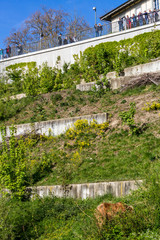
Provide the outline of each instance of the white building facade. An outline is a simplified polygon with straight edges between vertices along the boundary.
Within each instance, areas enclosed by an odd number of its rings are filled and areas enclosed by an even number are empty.
[[[128,1],[114,9],[106,14],[100,18],[103,21],[107,21],[111,22],[112,28],[112,32],[118,32],[119,30],[119,22],[118,24],[119,18],[123,18],[129,16],[129,18],[132,18],[133,14],[137,16],[140,13],[144,14],[145,10],[148,14],[150,10],[152,12],[153,12],[155,8],[157,12],[159,16],[158,15],[158,20],[160,20],[160,11],[159,13],[160,0],[128,0]]]

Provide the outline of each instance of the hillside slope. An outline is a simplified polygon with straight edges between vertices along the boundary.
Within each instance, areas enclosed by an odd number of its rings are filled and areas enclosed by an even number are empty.
[[[10,110],[15,102],[14,108],[19,107],[17,112],[13,112],[11,116],[1,120],[1,124],[7,124],[40,121],[44,120],[61,118],[103,112],[109,113],[109,126],[104,124],[101,125],[91,124],[81,121],[65,134],[55,137],[42,137],[37,135],[27,136],[27,153],[28,157],[32,164],[32,184],[45,185],[107,181],[128,180],[143,179],[148,170],[153,163],[158,165],[160,153],[160,141],[159,116],[160,110],[154,110],[146,111],[147,104],[155,102],[159,103],[159,94],[160,90],[159,86],[152,85],[148,85],[119,93],[118,91],[94,92],[83,92],[72,90],[40,95],[35,98],[29,98],[18,100],[13,100],[5,103]],[[133,101],[136,105],[136,110],[134,118],[137,128],[144,125],[145,127],[140,134],[130,135],[127,124],[123,125],[119,114],[130,109],[130,105]],[[47,158],[45,171],[39,170],[39,165],[42,161],[42,154]]]

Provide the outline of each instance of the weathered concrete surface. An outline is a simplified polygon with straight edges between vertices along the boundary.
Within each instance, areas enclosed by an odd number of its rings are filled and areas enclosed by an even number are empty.
[[[91,183],[81,184],[72,184],[68,185],[65,187],[61,185],[47,186],[40,186],[33,188],[32,189],[32,195],[37,194],[41,197],[50,196],[48,195],[53,195],[57,197],[66,197],[86,199],[87,198],[94,198],[98,196],[102,196],[106,194],[111,194],[116,197],[124,196],[129,194],[133,190],[139,189],[138,188],[142,183],[141,179],[136,181],[128,181],[108,182]]]
[[[109,80],[111,89],[114,90],[119,88],[125,84],[132,80],[133,77],[132,76],[122,77],[115,77],[114,72],[112,72],[114,73],[109,76],[113,76],[116,78],[110,78],[110,80],[107,76],[105,77]],[[95,82],[90,82],[92,83],[85,83],[77,85],[76,84],[76,89],[79,89],[81,91],[92,91],[94,86],[95,86],[98,90],[99,86],[97,86]]]
[[[26,97],[26,94],[22,93],[21,94],[13,95],[14,96],[9,96],[9,99],[13,100],[17,99],[18,100]],[[4,98],[4,100],[9,100],[6,98]]]
[[[76,89],[82,91],[89,91],[93,90],[94,85],[98,90],[98,87],[95,82],[88,82],[90,83],[85,83],[76,85]]]
[[[68,129],[78,120],[86,119],[87,120],[90,122],[91,121],[94,119],[96,120],[98,124],[100,124],[106,122],[108,118],[108,114],[106,113],[102,113],[98,114],[88,115],[82,116],[55,120],[53,120],[38,122],[31,124],[30,123],[26,124],[15,125],[16,129],[15,137],[16,136],[27,134],[33,132],[39,134],[44,134],[48,136],[50,134],[54,136],[55,136],[59,135],[63,133]],[[11,127],[7,126],[6,131],[6,137],[10,137],[10,128]],[[2,141],[2,137],[0,132],[0,141]]]
[[[156,60],[158,61],[153,61],[145,64],[141,64],[133,67],[125,68],[124,71],[124,75],[127,76],[135,76],[140,75],[146,73],[153,73],[160,72],[160,60]]]
[[[65,45],[58,47],[43,50],[18,56],[13,57],[1,60],[0,61],[0,73],[2,73],[4,69],[8,66],[16,63],[27,62],[35,61],[36,62],[38,66],[43,64],[45,62],[49,63],[47,64],[52,67],[56,65],[57,57],[60,56],[61,60],[60,65],[59,63],[59,68],[63,68],[62,67],[65,62],[68,63],[73,63],[74,59],[73,55],[78,54],[79,56],[80,52],[82,52],[87,48],[102,43],[110,41],[118,41],[129,38],[133,38],[135,36],[143,33],[152,31],[153,29],[158,30],[160,29],[160,22],[157,22],[156,25],[154,23],[145,25],[140,27],[133,28],[128,30],[115,33],[113,33],[99,37],[89,39],[70,44]]]
[[[132,67],[125,68],[124,71],[124,76],[122,77],[118,77],[116,76],[116,72],[111,72],[107,73],[106,78],[109,79],[111,86],[112,90],[117,89],[131,81],[134,77],[142,75],[148,73],[159,73],[160,71],[160,60],[156,60],[149,62],[149,63],[137,65]]]
[[[125,75],[124,77],[120,77],[114,78],[109,80],[110,84],[112,90],[115,90],[121,87],[131,81],[132,81],[132,77],[134,79],[136,78],[134,77],[127,76],[127,78]]]

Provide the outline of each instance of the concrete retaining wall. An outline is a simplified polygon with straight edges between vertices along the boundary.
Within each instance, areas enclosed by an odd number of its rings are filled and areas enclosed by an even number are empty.
[[[133,80],[132,79],[132,78],[138,76],[148,73],[156,73],[160,72],[160,60],[154,60],[154,61],[144,64],[137,65],[132,67],[125,68],[124,71],[124,76],[122,77],[118,77],[116,76],[116,72],[113,72],[107,73],[106,78],[110,79],[111,87],[113,90],[116,89],[120,88],[123,85]]]
[[[73,63],[74,61],[73,55],[75,54],[79,54],[89,47],[94,46],[98,44],[110,41],[118,41],[129,38],[133,38],[135,36],[143,33],[152,31],[154,29],[160,29],[160,22],[157,22],[155,26],[155,24],[150,24],[135,28],[124,31],[113,33],[99,37],[86,40],[58,47],[43,50],[18,56],[13,57],[6,59],[1,60],[0,63],[0,73],[2,73],[4,69],[8,66],[16,63],[27,62],[35,61],[36,62],[38,66],[45,62],[47,62],[49,66],[53,67],[54,66],[56,65],[56,60],[59,55],[61,59],[61,63],[59,64],[59,68],[62,68],[64,62],[69,63]]]
[[[95,85],[97,89],[99,87],[94,83],[96,82],[88,82],[90,83],[85,83],[76,85],[76,89],[82,91],[89,91],[93,90],[93,88]]]
[[[106,122],[108,118],[108,114],[106,113],[101,113],[99,114],[88,115],[76,117],[63,119],[54,120],[38,122],[31,124],[25,124],[15,125],[15,126],[17,130],[15,136],[27,134],[33,132],[37,133],[38,134],[44,134],[48,136],[51,133],[54,137],[63,133],[73,125],[77,120],[84,119],[88,120],[89,122],[95,119],[99,125],[100,124]],[[7,126],[6,131],[6,137],[10,137],[10,128],[11,127]],[[2,141],[2,137],[0,133],[0,141]]]
[[[86,199],[87,198],[94,198],[98,196],[102,196],[106,194],[111,194],[116,197],[124,196],[129,194],[132,190],[136,190],[142,183],[141,179],[137,181],[128,181],[108,182],[91,183],[81,184],[72,184],[68,185],[65,187],[61,185],[49,186],[40,186],[32,189],[33,196],[34,194],[38,194],[41,197],[50,196],[48,195],[53,195],[57,197],[66,197]]]
[[[148,73],[156,73],[160,72],[160,59],[144,64],[137,65],[132,67],[125,68],[124,71],[124,76],[118,77],[116,71],[107,73],[106,78],[109,79],[111,85],[111,89],[113,90],[117,89],[131,81],[132,81],[132,78],[138,76]],[[89,83],[85,83],[77,85],[76,88],[82,91],[88,91],[93,89],[93,86],[97,86],[95,82],[91,82]]]
[[[114,90],[119,88],[125,84],[132,80],[132,77],[128,76],[126,77],[118,77],[110,79],[109,80],[111,89]],[[84,83],[77,85],[76,84],[76,89],[77,89],[81,91],[91,91],[93,90],[93,86],[95,86],[97,90],[99,87],[100,86],[96,85],[96,82],[92,82],[90,83]],[[113,75],[114,77],[114,74]]]
[[[135,66],[127,68],[124,69],[124,75],[127,76],[135,76],[147,73],[151,73],[160,72],[160,60],[155,61],[144,64],[142,64]]]

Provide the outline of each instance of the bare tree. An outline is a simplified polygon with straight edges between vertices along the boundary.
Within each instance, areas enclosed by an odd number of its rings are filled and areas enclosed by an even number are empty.
[[[23,45],[26,51],[32,51],[37,50],[43,48],[52,47],[56,45],[57,45],[57,38],[59,33],[62,33],[62,35],[66,35],[67,34],[73,37],[75,35],[82,34],[83,29],[89,28],[89,26],[83,17],[72,17],[67,13],[62,10],[48,9],[47,10],[44,6],[41,10],[37,11],[31,15],[28,19],[26,19],[22,27],[16,31],[12,31],[8,37],[6,38],[5,42],[8,46],[9,43],[12,46],[17,46],[19,43]]]
[[[68,23],[66,28],[67,34],[73,37],[73,36],[77,36],[77,37],[81,38],[85,35],[87,34],[87,30],[89,29],[89,25],[83,17],[79,17],[75,15],[74,17],[70,16],[68,19]]]
[[[57,42],[57,37],[59,33],[65,34],[66,24],[66,18],[68,15],[69,14],[65,12],[62,10],[48,9],[43,8],[44,12],[44,20],[46,24],[46,29],[47,35],[54,46]]]
[[[31,36],[27,33],[29,33],[29,29],[25,26],[21,26],[21,28],[17,30],[15,30],[13,29],[10,34],[5,40],[5,44],[6,43],[10,45],[15,45],[13,46],[20,44],[26,45],[27,42],[32,40]]]

